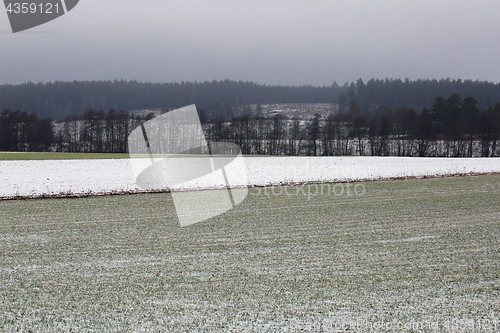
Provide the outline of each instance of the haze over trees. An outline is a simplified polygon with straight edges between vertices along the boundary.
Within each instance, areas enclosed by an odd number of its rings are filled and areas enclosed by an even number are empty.
[[[56,120],[62,120],[71,115],[82,116],[86,110],[124,110],[128,111],[167,108],[171,109],[193,104],[204,107],[213,104],[236,106],[251,104],[292,103],[339,103],[341,111],[348,109],[350,101],[356,100],[361,108],[371,110],[381,106],[387,106],[393,109],[404,106],[419,110],[432,107],[436,96],[450,96],[455,93],[461,96],[472,96],[476,99],[478,108],[483,109],[500,102],[500,84],[484,81],[442,79],[438,80],[428,80],[372,79],[366,82],[359,80],[341,85],[334,82],[331,86],[284,86],[262,85],[251,82],[225,80],[221,81],[166,83],[144,83],[136,81],[84,81],[41,83],[29,83],[17,85],[0,84],[0,110],[18,110],[36,114],[40,118],[50,118]]]

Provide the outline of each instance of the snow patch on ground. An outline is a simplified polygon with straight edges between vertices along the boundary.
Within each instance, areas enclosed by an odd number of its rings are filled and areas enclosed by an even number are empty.
[[[321,182],[340,182],[415,177],[435,177],[460,174],[500,173],[500,158],[428,158],[406,157],[245,157],[244,161],[246,172],[245,183],[234,185],[245,186],[265,186]],[[100,195],[116,193],[133,193],[146,191],[138,186],[135,182],[130,159],[103,159],[101,160],[57,160],[23,161],[0,161],[0,198],[59,196]],[[204,180],[194,180],[189,182],[189,187],[180,189],[202,189],[225,186],[223,184],[207,184]],[[192,158],[193,164],[199,163],[196,158]],[[159,191],[166,190],[165,188],[147,190]]]
[[[377,243],[390,243],[409,242],[414,242],[422,240],[436,238],[440,236],[415,236],[417,237],[413,237],[402,239],[394,239],[388,240],[374,241]]]

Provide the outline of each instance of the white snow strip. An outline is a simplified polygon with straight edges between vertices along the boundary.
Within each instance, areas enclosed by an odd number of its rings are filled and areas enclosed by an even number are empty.
[[[247,176],[242,178],[246,183],[231,185],[250,186],[263,186],[312,182],[331,182],[373,180],[379,179],[467,174],[496,173],[500,172],[500,158],[428,158],[406,157],[246,157],[244,161]],[[47,195],[73,195],[104,194],[120,192],[138,192],[145,191],[137,186],[129,159],[103,159],[101,160],[52,160],[30,161],[0,161],[0,198],[25,197],[35,197]],[[189,189],[198,189],[218,187],[207,183],[205,176],[205,181],[196,179],[189,182]],[[198,163],[197,158],[192,158],[192,164]]]
[[[428,239],[436,238],[439,236],[416,236],[418,237],[413,237],[402,239],[390,240],[386,240],[376,241],[373,243],[390,243],[409,242],[413,242]]]

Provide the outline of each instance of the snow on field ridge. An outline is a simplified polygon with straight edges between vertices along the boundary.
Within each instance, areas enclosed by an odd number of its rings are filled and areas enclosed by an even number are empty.
[[[431,176],[440,176],[460,174],[500,173],[500,158],[428,158],[406,157],[244,157],[247,184],[237,184],[243,186],[264,186],[286,184],[316,182],[336,182]],[[57,160],[23,161],[0,161],[0,198],[53,196],[94,195],[143,192],[136,184],[129,159],[104,159],[100,160]],[[207,188],[207,184],[193,180],[187,189],[200,189]],[[197,159],[192,159],[195,164]]]

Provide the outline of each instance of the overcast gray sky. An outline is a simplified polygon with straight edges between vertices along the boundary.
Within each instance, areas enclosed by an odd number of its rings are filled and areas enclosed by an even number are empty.
[[[371,78],[457,78],[500,82],[500,0],[494,0],[292,0],[144,0],[140,1],[118,0],[81,0],[74,9],[58,19],[24,32],[12,34],[4,6],[0,12],[0,83],[44,82],[58,80],[96,80],[121,79],[158,82],[218,80],[222,79],[247,80],[265,84],[314,85],[329,85],[335,80],[340,84],[362,78],[366,81]]]

